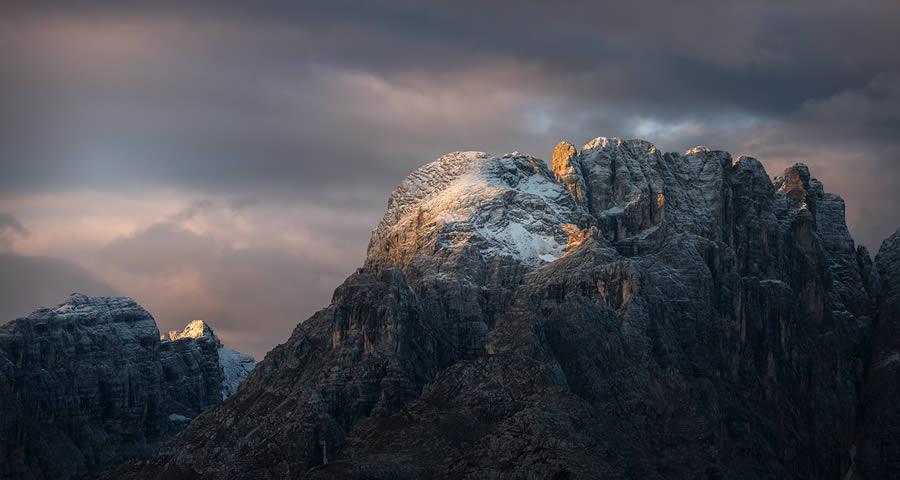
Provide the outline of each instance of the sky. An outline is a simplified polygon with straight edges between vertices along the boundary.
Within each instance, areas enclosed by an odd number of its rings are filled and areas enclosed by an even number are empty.
[[[697,145],[757,157],[773,176],[795,162],[805,162],[827,190],[845,198],[848,224],[855,239],[876,254],[880,242],[900,226],[900,2],[891,0],[549,2],[515,1],[394,2],[184,1],[11,1],[0,6],[0,322],[23,316],[40,306],[59,304],[69,293],[130,295],[153,314],[162,331],[182,328],[193,319],[206,319],[227,346],[258,357],[287,339],[295,325],[329,303],[334,288],[362,264],[370,233],[382,215],[390,192],[413,169],[451,151],[524,152],[546,160],[560,140],[581,145],[598,136],[646,139],[665,151],[682,151]]]

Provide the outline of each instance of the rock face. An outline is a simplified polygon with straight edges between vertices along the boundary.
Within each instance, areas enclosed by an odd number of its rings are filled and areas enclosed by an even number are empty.
[[[869,428],[898,417],[895,392],[877,388],[881,381],[872,371],[873,327],[883,330],[895,290],[883,272],[881,309],[875,317],[878,275],[865,248],[856,248],[845,224],[843,200],[828,194],[800,163],[772,181],[757,160],[699,147],[682,154],[661,152],[646,141],[600,138],[579,149],[565,142],[554,150],[552,167],[524,154],[450,153],[412,173],[390,196],[387,211],[373,233],[364,266],[338,287],[330,305],[296,327],[290,339],[270,352],[234,396],[202,414],[153,460],[124,465],[114,478],[359,478],[557,478],[842,478],[847,474],[886,479],[896,469],[896,422]],[[886,343],[876,361],[893,375],[893,352]],[[877,265],[895,272],[900,255],[884,252]],[[883,340],[896,348],[896,328]]]
[[[252,369],[252,358],[229,351],[225,355],[229,362],[219,361],[224,349],[209,327],[201,321],[193,322],[181,333],[172,332],[162,340],[153,317],[129,297],[90,297],[75,293],[54,309],[45,308],[0,326],[0,479],[54,479],[91,478],[128,459],[150,456],[165,441],[184,428],[190,420],[204,410],[220,402],[227,393],[233,392],[237,367]]]
[[[862,433],[857,436],[854,448],[855,455],[854,470],[863,478],[900,478],[900,409],[898,405],[900,401],[900,229],[883,243],[875,260],[879,286],[877,293],[878,309],[874,324],[874,339],[871,358],[867,371],[864,403],[866,411]]]
[[[256,366],[253,357],[225,348],[213,332],[212,328],[202,320],[194,320],[186,326],[182,332],[172,331],[160,336],[161,344],[161,357],[164,368],[173,364],[167,359],[172,358],[182,362],[187,354],[195,359],[192,363],[202,365],[203,375],[199,377],[205,382],[204,391],[212,391],[218,388],[222,400],[233,394],[246,376]],[[197,376],[185,375],[178,372],[177,368],[173,371],[166,370],[167,375],[173,378],[192,379],[196,380]],[[175,391],[191,391],[191,388],[180,390],[176,387]]]

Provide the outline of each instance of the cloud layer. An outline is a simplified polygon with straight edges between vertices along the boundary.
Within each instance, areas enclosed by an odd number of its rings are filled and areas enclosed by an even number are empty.
[[[846,197],[850,227],[857,240],[874,250],[900,223],[900,68],[897,1],[847,2],[660,2],[456,2],[440,6],[409,2],[173,2],[26,2],[10,5],[0,20],[0,212],[0,249],[20,255],[61,257],[143,302],[166,330],[203,317],[236,346],[259,355],[287,335],[291,327],[329,300],[331,289],[362,260],[368,234],[380,216],[390,190],[411,170],[448,151],[475,149],[499,153],[517,150],[546,158],[560,139],[580,144],[598,135],[645,138],[665,150],[683,150],[698,144],[758,157],[773,175],[796,160],[806,162],[828,190]],[[4,281],[17,274],[4,268]]]

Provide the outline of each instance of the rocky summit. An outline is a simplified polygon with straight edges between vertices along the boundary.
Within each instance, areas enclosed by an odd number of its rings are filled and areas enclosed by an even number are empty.
[[[45,308],[0,326],[0,478],[29,480],[93,478],[129,459],[151,456],[161,444],[183,429],[191,419],[232,393],[254,364],[252,358],[224,348],[209,326],[201,321],[192,322],[183,332],[174,332],[162,337],[152,316],[129,297],[90,297],[74,294],[54,308]]]
[[[647,141],[598,138],[578,149],[567,142],[555,147],[551,164],[518,152],[498,157],[478,152],[454,152],[416,170],[390,195],[387,211],[372,235],[365,264],[336,289],[331,304],[297,326],[289,339],[267,354],[237,392],[220,405],[201,414],[154,459],[120,466],[109,478],[156,479],[279,478],[408,479],[428,478],[505,479],[627,478],[631,479],[900,478],[898,383],[900,372],[900,238],[888,239],[874,264],[865,248],[856,246],[845,224],[843,199],[826,190],[801,163],[772,180],[757,159],[698,147],[683,153],[663,153]]]

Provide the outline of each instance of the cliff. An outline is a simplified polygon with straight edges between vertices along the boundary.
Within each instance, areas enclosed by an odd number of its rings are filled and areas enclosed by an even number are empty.
[[[372,235],[365,264],[336,289],[331,304],[298,326],[286,343],[271,350],[234,396],[200,416],[153,460],[128,464],[115,472],[118,478],[648,478],[828,478],[897,476],[896,399],[890,387],[896,341],[893,283],[881,270],[900,260],[900,254],[883,252],[875,270],[866,249],[856,247],[845,224],[843,199],[829,192],[799,163],[772,181],[758,160],[698,147],[681,154],[661,152],[647,141],[599,138],[578,149],[564,142],[555,148],[552,164],[518,153],[497,157],[479,152],[450,153],[410,174],[390,196],[387,211]]]
[[[234,391],[236,365],[244,367],[242,376],[253,367],[252,358],[226,353],[227,361],[220,360],[220,352],[224,349],[209,327],[201,321],[194,322],[180,335],[162,340],[153,317],[129,297],[90,297],[74,294],[54,308],[44,308],[0,326],[0,477],[14,479],[54,479],[91,478],[129,459],[148,457],[162,444],[184,428],[190,420]]]

